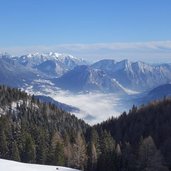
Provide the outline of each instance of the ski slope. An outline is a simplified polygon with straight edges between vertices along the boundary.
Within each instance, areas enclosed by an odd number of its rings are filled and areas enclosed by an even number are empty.
[[[22,163],[8,160],[0,159],[0,171],[58,171],[56,170],[61,171],[77,171],[79,170],[64,167],[52,166],[43,165],[31,164]]]

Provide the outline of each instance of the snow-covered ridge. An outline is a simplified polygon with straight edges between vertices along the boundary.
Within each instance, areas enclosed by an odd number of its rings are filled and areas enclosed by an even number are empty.
[[[67,54],[62,54],[55,52],[51,52],[47,53],[36,53],[24,55],[17,57],[14,58],[17,59],[21,64],[38,65],[41,63],[46,61],[49,60],[57,62],[67,63],[71,61],[75,62],[79,64],[86,63],[85,60],[81,59],[82,58],[77,58],[71,55]]]
[[[25,55],[17,57],[10,57],[10,60],[8,54],[3,54],[7,56],[2,56],[1,63],[1,73],[2,83],[6,82],[11,86],[13,80],[16,81],[16,85],[30,84],[36,80],[47,80],[52,82],[53,86],[58,86],[63,89],[66,89],[65,84],[70,79],[76,77],[75,80],[77,80],[79,85],[81,83],[81,89],[87,86],[82,84],[87,83],[91,84],[88,89],[99,89],[103,91],[110,90],[112,92],[116,91],[116,88],[123,89],[121,90],[128,93],[127,94],[139,92],[146,91],[162,84],[166,84],[171,81],[171,64],[165,64],[155,65],[147,64],[143,62],[132,62],[128,60],[116,61],[111,59],[107,59],[101,60],[97,62],[92,65],[88,65],[83,59],[76,58],[71,55],[62,54],[55,52],[50,52],[48,53],[37,53]],[[90,68],[90,73],[83,69],[81,71],[78,66],[84,65]],[[68,72],[72,73],[69,77],[65,78],[64,77]],[[53,80],[60,77],[64,78],[56,82]],[[77,79],[76,72],[80,75],[80,80]],[[88,75],[89,80],[85,81]],[[74,81],[73,83],[73,87],[76,86]],[[115,80],[117,81],[112,81],[112,85],[110,80]],[[62,80],[62,84],[58,82]],[[68,85],[71,84],[69,81]],[[82,78],[84,75],[84,80]],[[82,83],[80,81],[82,80]]]
[[[132,62],[128,60],[123,60],[119,62],[117,62],[113,60],[102,60],[93,64],[92,67],[96,69],[100,69],[104,71],[112,78],[116,80],[124,87],[128,89],[131,89],[135,91],[144,91],[155,87],[159,85],[168,83],[171,79],[171,64],[162,64],[154,65],[145,63],[140,61],[136,62]]]
[[[62,54],[55,52],[51,52],[47,53],[36,53],[30,54],[14,57],[10,57],[13,60],[21,65],[25,66],[27,68],[37,69],[39,71],[48,75],[52,76],[56,76],[58,77],[70,70],[79,65],[83,65],[86,64],[87,66],[87,62],[84,60],[80,58],[72,57],[74,56],[66,54]],[[7,56],[8,57],[9,59],[9,56]]]
[[[8,160],[0,159],[0,170],[3,171],[58,171],[56,170],[61,171],[77,171],[79,170],[64,167],[56,166],[39,165],[35,164],[29,164],[18,162]]]

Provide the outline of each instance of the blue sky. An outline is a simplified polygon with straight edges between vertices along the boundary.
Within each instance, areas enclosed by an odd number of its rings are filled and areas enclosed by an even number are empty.
[[[95,59],[103,57],[104,58],[112,57],[125,58],[134,58],[137,56],[149,58],[151,56],[158,55],[158,61],[161,55],[164,61],[169,61],[171,49],[171,24],[170,20],[171,16],[171,0],[0,0],[0,51],[8,51],[12,53],[23,53],[35,51],[60,51],[87,58],[91,56]],[[137,43],[142,44],[140,45],[137,53]]]

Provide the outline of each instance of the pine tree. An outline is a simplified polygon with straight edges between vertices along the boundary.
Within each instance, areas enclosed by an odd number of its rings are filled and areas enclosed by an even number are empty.
[[[136,160],[137,162],[136,158],[137,159],[135,154],[134,153],[133,149],[130,144],[130,143],[127,142],[127,144],[126,142],[122,152],[122,168],[126,169],[124,170],[127,171],[132,171],[136,170]]]
[[[106,130],[104,131],[101,130],[100,141],[100,145],[101,153],[99,157],[98,156],[97,167],[97,171],[110,171],[114,169],[115,159],[115,142],[111,135]]]
[[[36,153],[34,141],[31,136],[30,134],[26,134],[25,143],[24,151],[23,158],[24,162],[33,163],[35,162],[36,157]]]
[[[142,170],[143,171],[161,171],[163,169],[164,171],[164,167],[162,163],[162,156],[161,154],[157,149],[153,140],[151,136],[150,136],[146,138],[145,138],[140,146],[139,150],[138,167],[140,171]]]
[[[9,151],[7,144],[6,136],[3,129],[0,129],[0,158],[6,158]]]
[[[36,162],[40,164],[45,164],[46,159],[47,151],[45,143],[45,141],[42,137],[40,140],[40,142],[41,143],[37,144],[36,151]]]
[[[88,170],[92,171],[96,170],[97,160],[97,152],[95,146],[93,142],[90,142],[88,146],[88,161],[87,166]]]
[[[54,152],[53,163],[55,165],[64,166],[64,149],[63,144],[62,144],[58,142],[57,141],[56,147]]]
[[[12,151],[11,155],[11,159],[15,161],[20,161],[20,159],[21,161],[19,152],[18,147],[16,142],[15,140],[12,144],[12,150],[10,151]]]
[[[73,163],[75,164],[76,168],[84,170],[85,165],[87,162],[86,146],[85,142],[83,138],[79,132],[78,134],[75,141],[76,141],[73,147],[73,153],[74,151],[73,158]]]

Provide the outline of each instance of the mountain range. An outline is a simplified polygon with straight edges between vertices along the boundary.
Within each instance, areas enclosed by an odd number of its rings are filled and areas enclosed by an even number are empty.
[[[118,62],[111,59],[107,59],[101,60],[91,64],[85,60],[71,56],[72,55],[61,54],[53,52],[48,53],[38,53],[19,56],[12,56],[6,53],[0,55],[0,83],[13,87],[17,87],[32,93],[36,93],[38,95],[42,95],[49,96],[50,91],[52,94],[58,90],[70,91],[72,93],[86,93],[90,92],[111,93],[124,96],[135,96],[136,101],[143,103],[145,103],[156,98],[157,96],[151,97],[150,91],[155,92],[155,88],[159,86],[165,85],[169,85],[171,81],[171,64],[160,64],[156,65],[152,64],[148,64],[140,61],[136,62],[132,62],[128,60],[123,60]],[[166,92],[161,91],[160,95],[161,97],[166,96]],[[48,103],[49,99],[46,99]],[[168,86],[165,88],[168,89]]]
[[[97,91],[118,93],[122,92],[123,94],[124,90],[123,91],[122,87],[116,80],[109,77],[104,71],[99,69],[95,69],[90,66],[85,65],[81,65],[76,67],[72,70],[68,72],[62,76],[56,79],[55,78],[55,83],[58,87],[72,91],[77,91],[75,92],[82,91]]]
[[[92,64],[88,64],[85,60],[73,57],[74,56],[50,52],[50,53],[39,54],[39,53],[24,55],[17,57],[12,56],[5,54],[0,54],[0,72],[1,74],[0,79],[1,83],[13,84],[15,86],[24,84],[24,82],[30,82],[37,79],[51,80],[56,86],[61,88],[73,91],[92,91],[96,90],[104,92],[122,92],[127,93],[126,89],[127,90],[140,92],[149,90],[163,84],[168,84],[171,80],[171,64],[165,64],[153,65],[147,64],[143,62],[131,62],[127,60],[123,60],[119,62],[109,59],[101,60]],[[11,83],[12,79],[14,83]]]
[[[12,59],[16,61],[20,64],[24,66],[32,68],[42,72],[50,76],[58,76],[58,77],[62,75],[68,71],[74,68],[75,66],[80,65],[87,64],[87,62],[85,60],[73,57],[74,56],[62,54],[50,52],[51,53],[43,53],[41,54],[37,53],[33,54],[23,55],[19,57],[13,57]]]
[[[113,60],[102,60],[93,64],[92,67],[96,69],[100,69],[106,72],[111,78],[115,78],[119,83],[127,88],[134,90],[141,91],[143,91],[151,89],[159,85],[167,83],[171,80],[171,65],[169,64],[152,65],[144,63],[145,62],[131,62],[127,60],[119,61],[121,62],[116,62]]]

